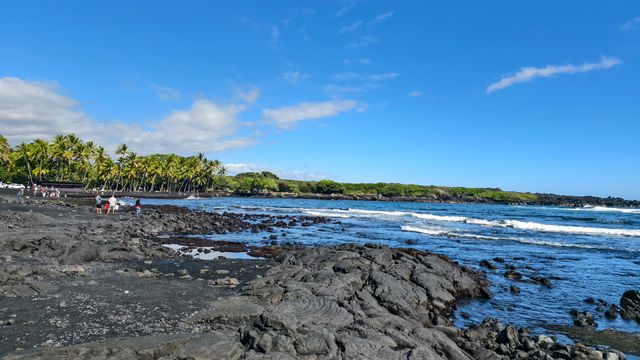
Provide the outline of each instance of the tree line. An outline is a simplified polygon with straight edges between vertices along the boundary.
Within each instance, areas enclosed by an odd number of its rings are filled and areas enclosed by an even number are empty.
[[[281,179],[271,172],[247,172],[228,177],[224,167],[218,160],[208,160],[203,153],[192,156],[181,156],[174,154],[153,154],[142,156],[132,151],[124,144],[118,146],[113,156],[109,155],[106,150],[90,141],[83,141],[73,134],[55,136],[51,141],[37,139],[29,143],[23,143],[11,148],[4,137],[0,136],[0,180],[25,184],[46,182],[80,182],[86,190],[97,189],[139,192],[209,192],[232,193],[239,195],[263,195],[273,193],[360,196],[391,198],[415,198],[437,201],[518,203],[534,203],[537,199],[536,194],[504,191],[500,189],[432,186],[390,183],[341,183],[329,180],[309,181]]]
[[[103,146],[98,146],[91,141],[84,141],[73,134],[55,136],[51,141],[37,139],[29,143],[22,143],[11,149],[4,137],[0,135],[0,162],[3,168],[0,172],[0,180],[23,183],[39,183],[47,181],[81,183],[85,189],[105,189],[119,191],[156,191],[181,192],[204,191],[213,187],[217,177],[225,176],[225,169],[218,160],[209,160],[201,153],[194,156],[181,156],[174,154],[153,154],[142,156],[130,150],[126,144],[118,145],[113,157],[109,155]]]

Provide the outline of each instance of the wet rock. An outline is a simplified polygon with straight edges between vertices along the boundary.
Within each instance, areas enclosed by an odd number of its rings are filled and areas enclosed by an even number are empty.
[[[590,297],[585,299],[582,301],[588,304],[595,304],[596,302],[596,300],[592,297]]]
[[[624,292],[620,300],[620,313],[622,318],[629,320],[635,320],[640,323],[640,291],[636,290],[629,290]]]
[[[604,312],[604,316],[609,319],[612,320],[616,319],[618,315],[619,311],[619,309],[617,305],[613,304]]]
[[[514,285],[511,285],[510,288],[510,292],[515,294],[519,294],[521,291],[521,290],[518,286]]]
[[[500,257],[497,257],[493,258],[493,261],[499,263],[504,263],[505,261],[505,259]]]
[[[574,325],[578,327],[595,327],[598,325],[595,321],[595,317],[593,313],[586,311],[582,312],[575,309],[572,309],[570,312],[574,319]]]
[[[494,270],[498,267],[489,261],[487,260],[483,260],[480,262],[480,266],[483,267],[485,267],[490,270]]]
[[[522,274],[514,270],[509,270],[505,272],[504,275],[507,279],[514,280],[521,280],[522,278]]]
[[[534,277],[533,279],[535,282],[548,288],[552,288],[553,287],[552,283],[550,279],[546,277]]]
[[[520,342],[518,336],[517,330],[511,326],[506,326],[498,335],[496,339],[498,343],[507,345],[511,347],[515,347],[520,346]]]

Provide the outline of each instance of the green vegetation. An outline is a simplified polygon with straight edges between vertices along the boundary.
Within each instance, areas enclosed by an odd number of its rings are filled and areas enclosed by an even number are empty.
[[[481,202],[518,203],[535,202],[537,198],[536,194],[508,192],[492,188],[474,188],[430,186],[390,183],[340,183],[329,180],[311,181],[285,180],[268,171],[243,173],[228,177],[220,161],[207,159],[203,154],[185,157],[174,154],[155,154],[140,156],[129,150],[125,144],[119,146],[112,158],[104,149],[90,141],[84,142],[74,135],[57,135],[49,142],[39,139],[10,148],[5,138],[0,135],[0,180],[7,182],[17,182],[25,184],[32,182],[55,181],[81,182],[86,189],[99,189],[123,191],[200,192],[224,192],[242,195],[261,195],[273,193],[282,193],[298,195],[340,196],[370,198],[419,198],[428,201],[458,201]]]
[[[125,145],[120,145],[115,152],[115,159],[108,155],[103,147],[94,145],[92,141],[84,142],[74,135],[75,134],[55,136],[50,143],[39,138],[30,143],[23,143],[10,150],[9,162],[2,165],[3,169],[0,173],[0,180],[25,183],[49,181],[82,183],[86,189],[97,188],[124,191],[194,191],[212,188],[216,178],[224,175],[224,169],[218,160],[209,160],[202,154],[188,157],[184,157],[173,154],[153,154],[146,156],[139,156]]]

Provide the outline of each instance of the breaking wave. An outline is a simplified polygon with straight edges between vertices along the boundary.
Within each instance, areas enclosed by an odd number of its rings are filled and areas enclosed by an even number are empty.
[[[352,217],[411,217],[429,221],[455,222],[488,227],[496,227],[509,228],[530,231],[590,235],[626,236],[635,237],[640,237],[640,229],[628,229],[610,228],[590,227],[567,225],[559,225],[525,221],[513,220],[490,220],[471,218],[463,216],[447,215],[438,215],[426,213],[420,213],[397,211],[383,211],[351,209],[344,210],[340,209],[315,209],[303,211],[310,215],[318,216],[347,218]]]

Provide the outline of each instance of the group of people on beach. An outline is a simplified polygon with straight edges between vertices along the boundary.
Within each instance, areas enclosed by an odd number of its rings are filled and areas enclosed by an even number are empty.
[[[115,215],[119,209],[119,204],[117,199],[113,193],[105,203],[104,206],[105,213],[107,214],[111,213],[111,214]],[[96,210],[96,214],[102,214],[103,206],[102,207],[103,200],[100,194],[97,194],[95,198]],[[141,213],[141,203],[140,199],[136,199],[135,205],[136,215],[138,218]]]
[[[60,197],[61,195],[60,190],[54,187],[48,187],[39,185],[32,183],[29,190],[33,196],[52,197]],[[24,196],[25,190],[21,188],[19,191],[18,196]]]

